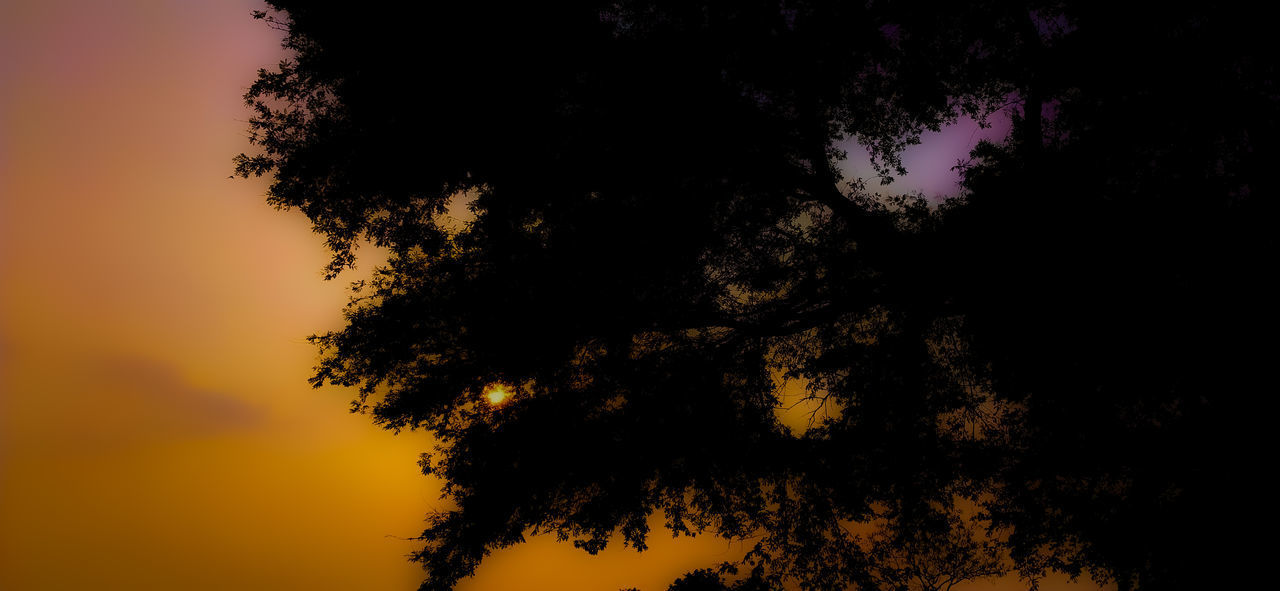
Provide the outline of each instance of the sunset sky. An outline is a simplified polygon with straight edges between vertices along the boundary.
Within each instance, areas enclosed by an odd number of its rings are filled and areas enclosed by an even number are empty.
[[[280,34],[248,16],[262,4],[252,0],[2,0],[0,4],[0,589],[402,590],[415,588],[424,574],[406,560],[425,513],[440,507],[436,482],[420,474],[415,461],[431,442],[416,432],[394,436],[347,412],[351,393],[334,388],[313,390],[305,383],[316,355],[305,336],[340,326],[346,283],[369,271],[369,259],[352,276],[325,283],[321,276],[327,254],[301,214],[277,212],[263,203],[265,180],[230,179],[232,156],[248,149],[243,94],[258,69],[281,59]],[[613,549],[596,558],[544,539],[495,555],[459,589],[610,590],[626,586],[658,591],[682,572],[734,557],[743,550],[708,537],[672,542],[658,533],[649,553]],[[907,154],[912,181],[894,186],[932,196],[956,190],[950,167],[984,134],[966,122]]]

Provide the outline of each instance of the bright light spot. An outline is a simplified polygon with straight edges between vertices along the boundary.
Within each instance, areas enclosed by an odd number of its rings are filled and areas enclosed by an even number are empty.
[[[509,398],[510,394],[504,385],[500,384],[493,384],[485,388],[484,394],[483,394],[490,404],[496,406],[501,404]]]

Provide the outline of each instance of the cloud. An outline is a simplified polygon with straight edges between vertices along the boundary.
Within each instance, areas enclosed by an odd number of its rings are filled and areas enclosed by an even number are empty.
[[[249,430],[264,421],[264,410],[230,394],[199,387],[182,377],[174,368],[156,360],[134,357],[110,357],[63,359],[55,354],[29,353],[20,357],[10,356],[5,378],[5,408],[6,438],[26,446],[97,445],[115,446],[167,440],[198,438]]]

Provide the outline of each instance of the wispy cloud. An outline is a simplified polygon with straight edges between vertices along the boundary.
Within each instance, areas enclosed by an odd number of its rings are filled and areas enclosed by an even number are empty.
[[[261,423],[266,416],[263,410],[231,394],[202,388],[185,379],[172,367],[151,359],[115,356],[80,358],[61,358],[37,352],[28,352],[24,355],[10,355],[6,366],[5,407],[6,439],[24,447],[105,446],[114,447],[166,439],[171,440],[202,437],[248,430]]]

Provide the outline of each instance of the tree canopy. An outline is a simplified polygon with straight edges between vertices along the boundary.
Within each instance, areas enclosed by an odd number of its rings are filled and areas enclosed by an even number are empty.
[[[438,442],[421,467],[442,479],[452,509],[432,515],[415,558],[428,570],[423,589],[448,590],[492,551],[546,532],[595,553],[614,539],[643,550],[655,513],[672,532],[758,540],[741,563],[683,577],[672,588],[940,589],[950,581],[1016,571],[1031,581],[1047,572],[1089,573],[1127,588],[1196,588],[1225,578],[1220,565],[1249,554],[1238,532],[1264,502],[1257,485],[1271,324],[1275,161],[1277,91],[1264,18],[1238,7],[1101,6],[1074,2],[603,1],[426,3],[369,10],[338,2],[274,0],[258,16],[287,31],[288,59],[260,74],[248,94],[254,152],[236,158],[239,175],[271,175],[268,203],[305,213],[333,251],[330,278],[351,266],[363,240],[385,248],[390,256],[349,303],[344,329],[314,337],[322,355],[312,382],[358,388],[353,407],[389,429],[424,429]],[[851,137],[868,147],[882,176],[902,174],[901,149],[963,115],[982,118],[1003,109],[1013,112],[1014,130],[1004,142],[980,144],[963,170],[964,193],[938,206],[912,196],[877,196],[866,182],[840,176],[841,142]],[[778,419],[780,384],[790,379],[832,411],[796,433]],[[475,219],[451,226],[445,213],[462,202]],[[483,395],[499,384],[511,395],[496,404]]]

